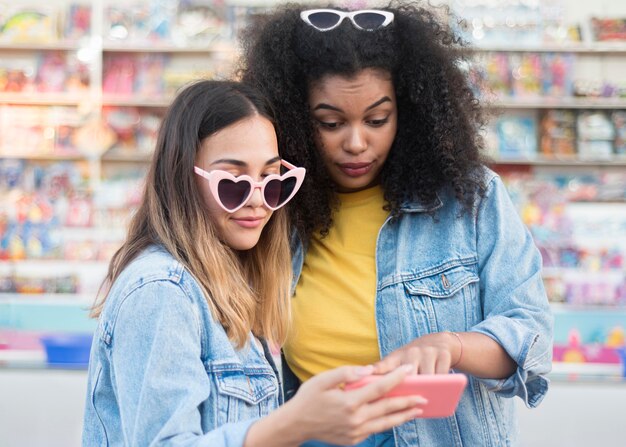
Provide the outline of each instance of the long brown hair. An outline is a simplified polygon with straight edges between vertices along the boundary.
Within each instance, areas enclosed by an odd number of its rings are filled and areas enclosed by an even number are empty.
[[[277,344],[283,343],[288,328],[291,273],[287,215],[283,209],[275,211],[262,233],[258,244],[248,251],[236,252],[219,240],[194,177],[193,168],[196,154],[205,138],[226,127],[251,116],[258,114],[273,122],[272,114],[264,99],[252,88],[236,82],[207,80],[194,83],[183,90],[171,104],[161,124],[155,151],[147,176],[142,201],[131,221],[125,242],[112,258],[98,298],[91,311],[91,316],[96,317],[100,315],[111,287],[122,271],[146,248],[152,245],[160,245],[187,268],[203,289],[211,311],[238,347],[245,346],[251,332]]]

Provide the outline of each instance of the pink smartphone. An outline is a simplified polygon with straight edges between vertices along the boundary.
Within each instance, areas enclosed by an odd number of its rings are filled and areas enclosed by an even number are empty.
[[[414,395],[419,395],[428,400],[428,403],[422,406],[424,412],[417,418],[441,418],[451,416],[455,411],[461,396],[467,384],[467,377],[463,374],[435,374],[411,375],[405,378],[403,382],[398,385],[384,396],[391,397]],[[345,385],[344,390],[353,390],[374,382],[384,376],[376,375],[371,375],[357,381]]]

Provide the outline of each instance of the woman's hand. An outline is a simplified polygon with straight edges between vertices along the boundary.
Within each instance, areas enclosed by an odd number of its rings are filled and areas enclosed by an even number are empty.
[[[419,374],[446,374],[452,368],[480,378],[497,379],[504,379],[512,375],[518,367],[516,363],[496,340],[484,334],[470,331],[459,333],[443,332],[428,334],[414,340],[410,343],[394,351],[374,365],[376,374],[384,374],[401,365],[408,364],[413,365],[413,372]]]
[[[400,365],[413,365],[412,373],[423,374],[447,374],[453,365],[456,367],[461,359],[461,342],[454,333],[446,332],[439,332],[425,335],[416,339],[412,342],[394,351],[380,361],[373,365],[377,374],[384,374],[396,368]]]
[[[382,398],[386,393],[402,381],[413,368],[404,364],[377,381],[352,391],[344,391],[340,385],[355,381],[373,372],[373,367],[342,367],[319,374],[303,384],[293,398],[283,406],[251,427],[246,440],[246,447],[261,445],[284,446],[296,446],[313,439],[329,443],[344,445],[353,445],[363,440],[372,434],[384,431],[415,418],[423,412],[418,406],[427,402],[420,396]]]

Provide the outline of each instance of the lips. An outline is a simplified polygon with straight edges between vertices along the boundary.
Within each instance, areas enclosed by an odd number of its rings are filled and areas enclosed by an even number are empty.
[[[368,163],[342,163],[338,165],[339,168],[342,172],[351,177],[359,177],[366,174],[371,170],[373,166],[373,161]]]
[[[232,218],[233,221],[240,226],[246,228],[255,228],[262,224],[263,220],[264,222],[264,217],[243,217],[239,218]]]

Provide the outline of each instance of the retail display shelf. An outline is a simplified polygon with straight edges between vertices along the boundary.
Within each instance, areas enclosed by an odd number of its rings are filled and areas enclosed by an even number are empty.
[[[580,273],[588,274],[596,276],[613,277],[622,277],[624,273],[621,269],[615,268],[611,269],[595,270],[584,270],[580,268],[574,267],[559,267],[552,266],[548,267],[544,267],[542,270],[542,277],[559,277],[566,274],[582,274]],[[597,200],[593,200],[592,203],[597,203]]]
[[[0,104],[33,105],[48,105],[53,106],[57,105],[78,106],[87,103],[93,102],[93,100],[88,93],[80,96],[76,93],[72,92],[60,93],[51,93],[29,92],[27,93],[0,93]]]
[[[43,350],[29,349],[6,349],[4,350],[0,350],[0,366],[18,366],[16,365],[35,366],[42,367],[46,365],[46,355]]]
[[[551,302],[551,308],[554,313],[566,313],[575,312],[579,313],[596,312],[604,312],[612,314],[626,314],[626,304],[618,305],[583,304],[561,303]]]
[[[172,98],[170,97],[156,97],[133,96],[105,96],[102,101],[102,105],[107,106],[117,106],[140,107],[152,107],[163,108],[170,105]]]
[[[546,158],[538,157],[530,159],[494,159],[493,163],[497,165],[520,165],[565,167],[572,166],[590,167],[603,166],[609,166],[613,167],[618,166],[626,166],[626,157],[613,156],[611,159],[596,159],[592,160],[588,159],[582,159],[577,157],[565,158]]]
[[[80,305],[86,308],[94,304],[95,294],[49,294],[51,293],[36,294],[0,293],[0,303],[26,305],[36,305],[47,304],[57,306],[64,306],[62,305],[73,306]]]
[[[192,45],[180,46],[172,44],[156,43],[142,43],[125,45],[108,43],[104,45],[102,49],[103,52],[143,53],[172,53],[198,55],[204,54],[208,55],[218,53],[236,53],[237,49],[235,45],[231,43],[225,44],[216,44],[208,43],[201,45],[196,44]]]
[[[22,159],[36,161],[49,161],[53,162],[58,161],[81,161],[91,159],[96,157],[88,157],[87,155],[77,154],[68,155],[56,154],[43,154],[39,153],[31,154],[23,152],[21,153],[4,153],[0,152],[0,159]]]
[[[40,259],[4,259],[0,260],[0,272],[12,267],[18,267],[27,269],[46,268],[53,266],[57,267],[61,263],[67,266],[98,267],[107,266],[109,261],[87,260],[81,260],[50,258],[50,259],[42,258]]]
[[[126,228],[122,227],[116,227],[112,226],[108,227],[103,225],[98,226],[80,227],[74,227],[68,226],[59,228],[59,235],[65,239],[63,240],[74,240],[101,239],[111,241],[120,241],[124,239],[126,235]]]
[[[624,370],[624,366],[619,363],[612,364],[592,363],[577,363],[553,362],[552,366],[552,370],[550,374],[552,378],[556,378],[570,380],[597,380],[622,382],[626,385],[626,378],[623,374]]]
[[[153,154],[134,153],[130,154],[104,154],[101,158],[102,161],[109,162],[120,162],[143,163],[148,162],[151,158]]]
[[[20,43],[0,42],[0,50],[3,51],[61,51],[65,50],[70,51],[78,50],[89,46],[89,41],[82,45],[80,42],[70,41],[60,41],[58,42],[28,42]]]
[[[590,43],[573,42],[571,43],[550,43],[531,45],[477,45],[472,47],[471,50],[479,52],[526,52],[549,53],[570,53],[593,54],[626,54],[626,44],[622,42]]]
[[[4,153],[0,152],[0,159],[20,159],[34,161],[48,161],[52,162],[61,161],[94,161],[101,160],[107,162],[146,162],[150,160],[152,154],[131,153],[133,154],[107,154],[100,156],[97,154],[69,154],[65,155],[61,154],[44,154],[14,153]]]
[[[45,352],[41,350],[8,350],[4,351],[0,350],[0,369],[11,370],[57,370],[76,371],[76,373],[85,374],[88,368],[88,364],[78,363],[57,363],[51,364],[47,362]]]
[[[504,97],[493,100],[483,100],[483,106],[495,109],[626,109],[626,98],[608,97],[604,98],[588,97],[529,97],[527,98]]]

